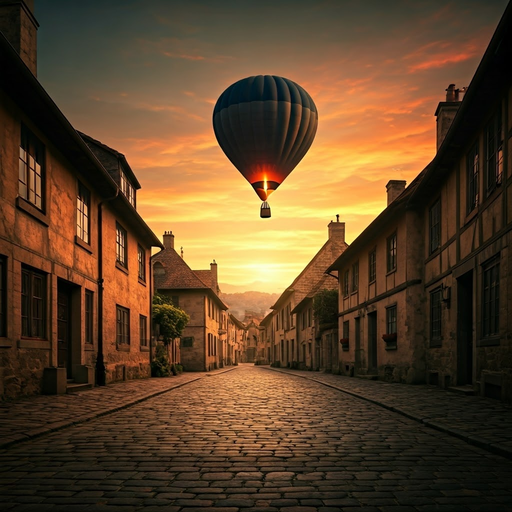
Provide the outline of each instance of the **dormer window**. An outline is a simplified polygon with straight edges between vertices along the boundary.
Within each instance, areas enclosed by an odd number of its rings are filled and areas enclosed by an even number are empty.
[[[126,197],[132,205],[134,207],[136,206],[135,197],[135,190],[133,186],[132,186],[124,172],[121,171],[120,174],[121,186],[121,190],[122,192]]]

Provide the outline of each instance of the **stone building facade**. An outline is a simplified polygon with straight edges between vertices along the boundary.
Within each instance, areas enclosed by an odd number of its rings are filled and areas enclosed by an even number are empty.
[[[0,396],[7,398],[40,393],[63,393],[77,385],[91,386],[122,379],[148,376],[150,361],[150,331],[151,303],[149,261],[152,247],[162,245],[135,210],[135,193],[140,186],[123,156],[104,145],[103,151],[115,159],[126,178],[125,184],[111,174],[97,157],[56,106],[36,78],[36,22],[29,4],[22,1],[2,2],[0,7],[0,176]]]
[[[170,297],[174,305],[182,309],[189,315],[190,319],[182,335],[180,346],[181,363],[186,371],[209,371],[221,367],[227,360],[227,322],[224,313],[229,307],[220,300],[217,273],[217,265],[214,261],[210,266],[210,270],[192,270],[174,248],[174,235],[170,232],[166,232],[163,236],[164,249],[152,257],[152,262],[155,292]]]
[[[325,276],[325,271],[348,247],[345,241],[345,223],[338,220],[328,225],[328,240],[293,282],[281,295],[272,307],[272,331],[270,353],[271,362],[278,362],[282,366],[294,366],[305,365],[309,362],[314,366],[315,353],[316,349],[312,337],[308,337],[309,331],[298,322],[302,317],[298,318],[297,314],[292,312],[296,306],[308,295]]]
[[[340,332],[347,328],[350,349],[341,355],[342,367],[354,367],[356,373],[372,373],[388,380],[411,382],[425,382],[447,388],[454,388],[512,402],[512,285],[511,281],[512,255],[510,250],[512,219],[512,23],[512,5],[509,3],[468,89],[458,91],[453,84],[448,87],[446,101],[440,103],[436,111],[437,120],[438,150],[433,160],[418,176],[354,242],[351,246],[330,268],[340,272],[340,302],[339,325]],[[353,270],[359,261],[358,289],[353,291]],[[377,259],[372,256],[376,246]],[[348,285],[343,276],[348,275]]]

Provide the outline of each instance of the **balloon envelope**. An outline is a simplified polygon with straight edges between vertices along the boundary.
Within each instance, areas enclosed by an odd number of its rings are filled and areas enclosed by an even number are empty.
[[[270,193],[275,190],[297,165],[311,146],[317,130],[318,116],[316,107],[310,96],[302,87],[290,80],[278,76],[260,75],[246,78],[234,83],[223,92],[215,106],[213,116],[213,126],[218,143],[228,158],[253,187],[260,198],[265,201]]]

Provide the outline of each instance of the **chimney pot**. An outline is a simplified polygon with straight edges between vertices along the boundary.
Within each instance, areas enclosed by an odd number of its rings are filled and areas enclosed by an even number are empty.
[[[174,249],[174,236],[171,231],[165,231],[163,237],[163,244],[165,249]]]

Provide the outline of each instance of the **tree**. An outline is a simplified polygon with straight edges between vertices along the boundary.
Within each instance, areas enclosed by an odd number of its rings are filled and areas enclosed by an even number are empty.
[[[315,317],[317,320],[321,330],[337,326],[338,318],[338,290],[334,290],[322,289],[313,297],[313,308]]]
[[[153,321],[160,326],[160,333],[163,337],[164,344],[167,345],[175,338],[181,337],[183,331],[190,319],[189,315],[181,309],[173,305],[170,298],[157,294],[153,295]]]

